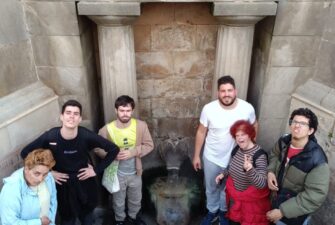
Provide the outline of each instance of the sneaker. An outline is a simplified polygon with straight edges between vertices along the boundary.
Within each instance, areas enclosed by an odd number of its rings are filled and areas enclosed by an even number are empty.
[[[214,213],[208,212],[206,216],[204,218],[201,223],[201,225],[210,225],[215,222],[218,218],[218,217],[217,213]]]
[[[229,225],[229,222],[225,215],[226,213],[225,211],[221,211],[220,209],[219,214],[219,225]]]
[[[130,218],[132,217],[127,216],[126,221],[126,223],[124,224],[129,225],[137,225],[137,223],[136,219]]]
[[[124,221],[115,221],[115,225],[125,225]]]

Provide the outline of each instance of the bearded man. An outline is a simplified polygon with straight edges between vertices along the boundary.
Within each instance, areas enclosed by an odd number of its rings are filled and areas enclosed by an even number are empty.
[[[117,119],[107,124],[99,130],[99,135],[103,136],[114,143],[121,149],[117,156],[118,164],[117,176],[119,181],[120,189],[119,191],[112,193],[113,197],[113,206],[115,217],[115,225],[134,225],[141,224],[141,220],[138,216],[141,207],[142,191],[142,181],[141,177],[142,171],[142,167],[141,158],[153,150],[154,144],[147,125],[144,121],[132,118],[135,106],[135,102],[130,96],[122,95],[117,98],[115,102],[115,110]],[[97,149],[96,154],[103,158],[104,156],[104,151]],[[127,212],[126,209],[126,198],[127,200]]]
[[[227,210],[224,188],[225,184],[217,185],[215,181],[215,177],[226,168],[229,162],[232,151],[236,144],[234,139],[230,134],[230,128],[237,120],[248,120],[255,128],[257,132],[257,127],[258,127],[254,109],[252,105],[241,99],[237,98],[237,91],[235,87],[235,81],[231,76],[227,75],[218,79],[217,83],[218,91],[217,93],[218,99],[211,102],[205,105],[201,113],[200,119],[200,123],[197,130],[195,141],[195,151],[193,159],[193,166],[196,171],[202,168],[202,163],[204,171],[207,203],[207,207],[208,213],[202,221],[201,225],[211,225],[218,217],[220,221],[220,225],[228,225],[228,220],[224,217]],[[204,149],[201,163],[201,159],[200,154],[204,144]]]

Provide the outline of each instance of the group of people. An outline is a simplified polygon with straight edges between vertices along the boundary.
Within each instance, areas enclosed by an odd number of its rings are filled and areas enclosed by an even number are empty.
[[[24,167],[16,171],[9,177],[3,180],[4,184],[0,194],[0,225],[41,225],[51,225],[56,223],[56,213],[58,214],[61,225],[76,225],[78,218],[82,225],[92,225],[94,221],[93,211],[98,203],[98,186],[95,177],[102,172],[116,159],[119,163],[117,169],[117,175],[119,183],[119,190],[113,194],[113,207],[117,225],[130,224],[137,224],[138,216],[141,206],[141,193],[142,184],[141,177],[142,169],[141,158],[153,150],[153,142],[146,123],[140,120],[132,118],[135,106],[134,100],[130,96],[122,95],[116,99],[115,104],[116,120],[106,125],[99,131],[99,135],[79,125],[82,119],[82,106],[77,100],[66,101],[62,107],[60,118],[63,126],[53,128],[46,132],[22,149],[21,155],[24,160]],[[91,152],[95,152],[101,158],[95,166],[91,157]]]
[[[281,136],[269,154],[256,143],[257,130],[258,126],[254,109],[249,103],[237,97],[234,79],[229,76],[224,76],[218,79],[218,99],[205,105],[200,116],[200,124],[196,133],[195,152],[193,159],[193,166],[196,171],[203,168],[204,172],[208,214],[201,220],[201,225],[210,225],[219,218],[219,225],[267,225],[271,224],[282,225],[308,225],[310,214],[316,211],[322,204],[326,198],[329,186],[329,168],[326,155],[314,136],[318,126],[318,120],[315,114],[308,108],[300,108],[293,111],[290,116],[289,121],[290,134]],[[203,148],[203,158],[199,157]]]
[[[317,210],[326,198],[329,185],[329,169],[326,155],[316,140],[314,134],[317,130],[318,120],[315,114],[307,108],[300,108],[293,111],[289,120],[290,134],[281,136],[269,154],[256,143],[258,124],[253,106],[237,96],[234,79],[230,76],[224,76],[218,79],[218,99],[205,105],[200,116],[200,123],[196,133],[193,166],[196,171],[203,168],[204,172],[208,213],[202,221],[200,225],[209,225],[218,219],[220,225],[269,225],[270,223],[278,225],[304,225],[308,224],[310,214]],[[116,119],[102,127],[97,134],[79,125],[82,119],[82,106],[77,100],[66,101],[62,107],[60,118],[62,126],[51,129],[23,148],[21,155],[24,160],[24,167],[16,171],[10,177],[3,179],[4,185],[0,194],[0,224],[5,225],[19,224],[41,225],[56,224],[56,212],[59,216],[61,225],[75,225],[78,218],[82,225],[92,225],[94,220],[93,211],[98,202],[96,175],[105,171],[115,159],[117,163],[118,190],[111,194],[116,225],[130,224],[139,224],[138,214],[141,208],[142,190],[142,165],[141,158],[151,152],[154,146],[147,124],[143,121],[133,118],[135,103],[131,97],[123,95],[116,99],[115,104]],[[93,151],[100,159],[95,165],[91,158]]]

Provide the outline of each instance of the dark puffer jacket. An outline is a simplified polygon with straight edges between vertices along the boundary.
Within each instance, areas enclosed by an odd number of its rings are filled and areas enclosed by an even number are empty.
[[[299,224],[309,214],[317,210],[322,204],[326,198],[329,186],[329,173],[330,173],[326,156],[322,148],[317,143],[316,139],[312,136],[305,146],[302,152],[290,159],[289,163],[285,167],[285,163],[289,146],[291,142],[291,135],[287,135],[280,138],[273,149],[270,156],[270,163],[267,171],[272,172],[276,175],[279,187],[279,191],[273,196],[272,200],[273,208],[279,208],[285,217],[281,220],[287,224]]]

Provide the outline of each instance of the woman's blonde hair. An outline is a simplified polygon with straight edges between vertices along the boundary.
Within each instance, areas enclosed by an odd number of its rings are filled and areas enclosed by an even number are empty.
[[[36,149],[28,154],[24,161],[24,166],[27,167],[29,168],[27,169],[31,169],[34,167],[38,165],[42,165],[46,166],[50,169],[55,165],[55,161],[53,157],[52,153],[49,149],[45,149],[39,148],[40,149]]]

